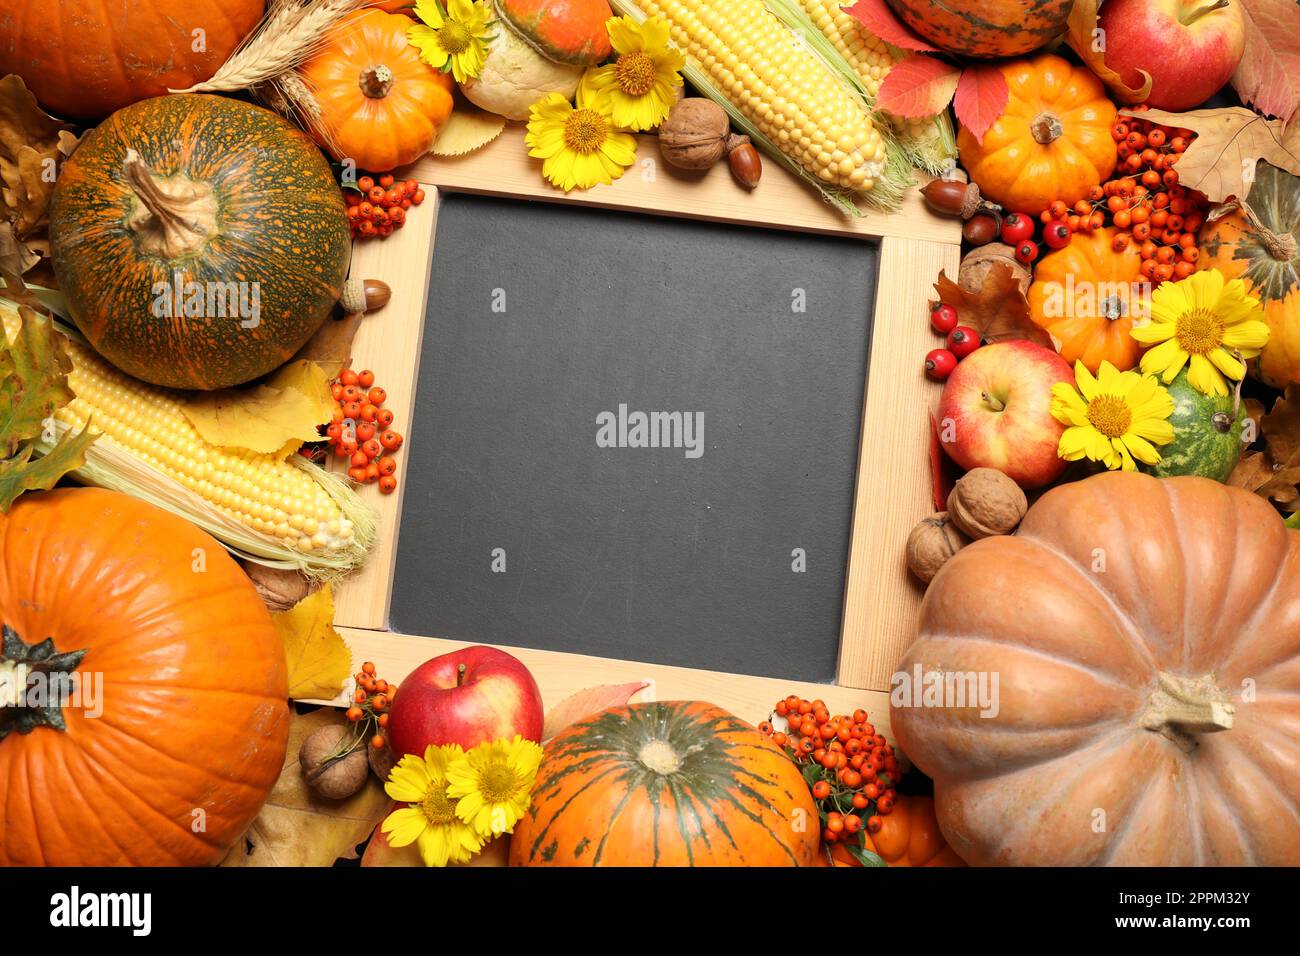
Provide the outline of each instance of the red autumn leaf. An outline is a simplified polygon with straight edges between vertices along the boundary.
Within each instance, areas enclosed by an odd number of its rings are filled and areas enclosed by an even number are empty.
[[[896,65],[887,75],[880,87],[876,107],[903,118],[919,118],[932,116],[944,110],[953,97],[960,74],[959,69],[941,60],[922,55],[914,55]]]
[[[971,65],[964,70],[956,88],[953,101],[954,110],[960,123],[970,131],[981,144],[989,128],[1002,116],[1009,101],[1009,87],[1000,68],[989,65]]]
[[[884,0],[860,0],[854,6],[846,8],[846,12],[864,26],[870,33],[897,48],[907,50],[938,53],[942,51],[927,42],[899,20]]]
[[[546,742],[563,730],[582,719],[612,707],[626,705],[634,695],[649,685],[644,681],[617,685],[603,685],[579,691],[559,703],[545,715],[542,739]]]
[[[1296,39],[1300,34],[1300,6],[1293,0],[1238,0],[1246,27],[1246,44],[1244,54],[1231,83],[1242,99],[1263,112],[1288,121],[1300,110],[1300,44]]]

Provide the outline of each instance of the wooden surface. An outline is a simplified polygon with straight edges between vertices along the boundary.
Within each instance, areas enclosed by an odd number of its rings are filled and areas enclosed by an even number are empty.
[[[353,368],[374,370],[377,382],[387,391],[385,406],[395,412],[394,427],[400,434],[409,435],[429,287],[426,276],[431,263],[439,202],[438,190],[429,189],[425,202],[411,210],[407,227],[387,239],[354,243],[350,277],[383,279],[392,289],[390,304],[362,321],[353,344]],[[341,626],[387,628],[394,562],[396,557],[402,498],[407,486],[407,455],[400,451],[395,455],[397,488],[393,494],[381,495],[376,487],[363,487],[359,492],[378,512],[377,544],[364,567],[336,586],[336,623]],[[346,473],[348,462],[333,458],[331,468]]]
[[[831,234],[877,237],[891,236],[959,244],[960,222],[931,215],[917,189],[908,190],[903,206],[896,214],[871,213],[858,219],[846,216],[825,203],[815,189],[766,158],[761,183],[751,192],[735,182],[725,161],[701,175],[677,170],[662,161],[655,136],[639,136],[637,163],[611,185],[565,193],[542,179],[540,161],[528,158],[523,126],[510,125],[497,140],[481,150],[458,158],[427,157],[412,165],[403,176],[455,191],[560,202],[572,202],[616,209]]]
[[[537,680],[547,710],[570,695],[593,686],[641,681],[653,682],[633,700],[661,700],[692,699],[709,701],[754,724],[768,717],[775,702],[793,692],[808,699],[823,698],[832,713],[850,713],[858,706],[868,711],[875,726],[890,739],[888,697],[884,693],[823,684],[806,683],[615,660],[524,648],[504,647],[526,665]],[[427,660],[468,644],[459,642],[351,628],[339,628],[354,653],[354,673],[366,661],[373,661],[381,677],[400,685],[409,673]]]
[[[943,269],[956,278],[961,248],[955,244],[885,238],[882,243],[853,518],[837,680],[841,685],[887,690],[897,662],[912,639],[923,589],[905,567],[905,544],[912,527],[933,510],[929,458],[929,411],[936,406],[941,387],[922,375],[923,357],[942,342],[931,331],[927,318],[935,280]]]
[[[459,159],[424,158],[401,174],[424,183],[431,199],[413,209],[405,228],[386,240],[355,243],[351,276],[384,279],[393,289],[391,304],[363,322],[354,346],[354,368],[371,368],[388,392],[398,431],[409,429],[423,329],[439,190],[591,205],[598,207],[881,240],[882,248],[841,643],[838,683],[844,687],[886,689],[896,663],[910,639],[921,592],[905,571],[903,547],[910,528],[929,511],[928,416],[939,390],[921,374],[923,355],[939,344],[926,323],[926,309],[940,268],[955,276],[960,256],[960,222],[931,215],[915,189],[897,214],[847,218],[830,207],[807,185],[769,161],[758,189],[748,192],[734,182],[724,162],[698,177],[688,177],[661,163],[653,137],[641,137],[638,164],[613,185],[565,194],[542,180],[539,162],[528,158],[521,127],[511,126],[489,147]],[[402,492],[406,484],[406,455],[398,454],[398,492],[387,497],[364,491],[379,513],[379,543],[366,568],[336,586],[337,621],[361,659],[383,661],[395,675],[455,645],[445,640],[386,634]],[[661,697],[699,696],[745,715],[800,686],[759,678],[650,665],[632,665],[579,655],[521,649],[517,654],[537,670],[548,703],[591,684],[632,679],[628,674],[660,675]],[[873,713],[884,710],[884,695],[823,685],[805,685],[804,696],[820,695],[838,711],[875,700]]]

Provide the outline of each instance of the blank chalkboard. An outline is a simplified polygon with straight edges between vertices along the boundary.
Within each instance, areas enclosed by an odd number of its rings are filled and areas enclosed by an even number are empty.
[[[414,415],[404,453],[408,459],[389,626],[399,632],[807,681],[831,681],[835,676],[878,252],[870,242],[521,201],[445,194],[439,208]]]

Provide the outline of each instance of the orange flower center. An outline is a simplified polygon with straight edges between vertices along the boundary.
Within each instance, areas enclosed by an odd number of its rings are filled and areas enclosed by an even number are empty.
[[[438,32],[438,43],[448,54],[454,56],[464,52],[470,45],[472,38],[468,29],[458,22],[447,20]]]
[[[1199,308],[1184,313],[1178,318],[1176,326],[1176,338],[1183,350],[1192,355],[1204,355],[1221,346],[1225,329],[1224,321],[1216,312]]]
[[[1112,395],[1098,395],[1090,401],[1086,412],[1089,422],[1102,434],[1109,438],[1117,438],[1127,433],[1132,421],[1132,413],[1128,404],[1122,399]]]
[[[566,121],[564,132],[565,145],[571,150],[584,155],[596,152],[605,141],[608,130],[607,122],[602,115],[590,109],[579,109],[574,111]]]
[[[444,825],[452,823],[457,819],[455,812],[454,804],[448,799],[445,786],[434,783],[417,806],[432,826]]]
[[[493,763],[480,773],[478,782],[481,795],[486,803],[497,803],[502,802],[510,798],[518,788],[518,780],[507,764]]]
[[[650,56],[640,50],[618,56],[615,67],[615,76],[621,90],[628,96],[639,97],[647,95],[654,87],[656,76],[656,70],[654,62]]]

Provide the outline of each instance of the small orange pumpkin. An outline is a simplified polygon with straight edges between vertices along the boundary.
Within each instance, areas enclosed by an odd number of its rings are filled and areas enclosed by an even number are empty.
[[[408,17],[367,8],[347,15],[331,33],[322,48],[301,66],[301,73],[320,107],[321,118],[316,133],[318,139],[338,160],[351,159],[360,169],[385,172],[406,165],[427,154],[453,111],[453,78],[423,63],[416,48],[409,44],[406,31],[415,23]]]
[[[882,816],[882,828],[876,835],[865,834],[865,849],[875,853],[890,867],[962,867],[967,865],[947,843],[939,828],[932,797],[899,795],[892,813]],[[829,862],[822,853],[823,863],[836,866],[861,866],[841,844],[831,848]]]
[[[1085,68],[1075,66],[1059,56],[1049,54],[1005,64],[1000,68],[1011,90],[1004,114],[988,129],[981,144],[965,126],[959,131],[958,144],[961,161],[986,198],[1002,205],[1008,210],[1037,215],[1058,199],[1071,204],[1085,197],[1089,188],[1102,182],[1115,170],[1118,149],[1109,132],[1117,112],[1097,77]]]
[[[1104,228],[1089,235],[1077,233],[1068,245],[1045,256],[1036,266],[1028,295],[1033,321],[1051,335],[1062,357],[1072,366],[1079,360],[1095,375],[1103,359],[1122,371],[1136,367],[1141,349],[1130,333],[1136,315],[1140,313],[1143,282],[1140,254],[1130,245],[1118,252],[1113,248],[1114,230]]]

